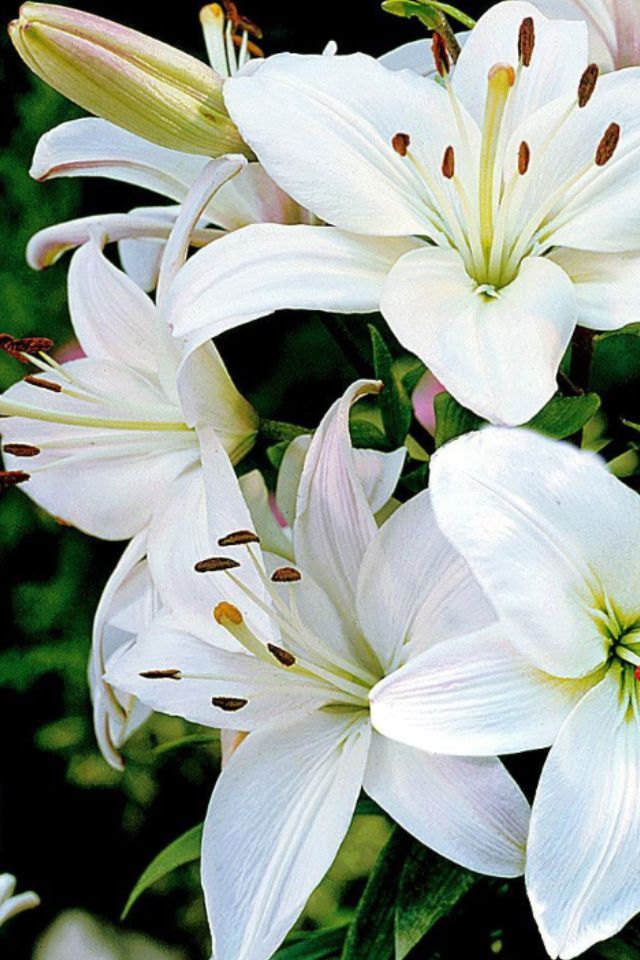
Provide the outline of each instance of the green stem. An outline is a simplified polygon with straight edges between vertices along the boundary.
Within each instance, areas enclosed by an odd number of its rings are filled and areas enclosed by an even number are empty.
[[[443,13],[439,12],[438,15],[440,21],[437,32],[440,33],[445,42],[449,54],[454,64],[457,62],[461,52],[461,47],[457,40],[456,36],[447,19]]]
[[[314,433],[311,429],[286,422],[264,418],[260,420],[259,435],[267,441],[272,443],[286,441],[290,442],[300,436]]]

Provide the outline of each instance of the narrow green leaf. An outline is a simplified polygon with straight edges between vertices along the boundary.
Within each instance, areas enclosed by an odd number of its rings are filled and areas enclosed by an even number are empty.
[[[388,451],[391,449],[390,444],[386,436],[379,427],[369,420],[352,416],[350,420],[350,434],[354,446],[358,448],[364,448]]]
[[[185,747],[189,746],[208,745],[212,747],[216,746],[218,741],[216,736],[204,734],[192,734],[161,744],[154,748],[154,754],[157,756],[162,756]]]
[[[342,954],[342,960],[394,960],[394,926],[395,902],[401,869],[414,841],[400,829],[396,827],[374,867],[358,905],[354,918],[349,926]]]
[[[340,955],[344,942],[347,929],[346,925],[340,927],[299,935],[291,942],[282,947],[274,956],[273,960],[337,960]]]
[[[384,0],[381,7],[385,12],[406,18],[415,17],[429,29],[437,30],[441,22],[439,16],[443,14],[451,17],[471,30],[475,25],[475,20],[467,14],[452,5],[436,0]]]
[[[421,361],[416,361],[414,366],[405,373],[402,378],[402,382],[407,392],[411,395],[424,375],[427,371],[426,367]]]
[[[379,396],[380,410],[385,431],[391,446],[395,448],[402,446],[409,431],[413,414],[411,402],[401,378],[398,373],[393,357],[379,332],[373,325],[369,325],[375,373],[377,378],[385,384]]]
[[[126,919],[131,909],[139,897],[157,881],[179,867],[199,859],[201,848],[203,825],[201,824],[191,829],[175,840],[156,856],[143,873],[131,893],[121,916],[122,920]]]
[[[600,407],[600,399],[594,392],[583,396],[571,397],[555,396],[546,405],[527,425],[540,432],[555,439],[563,439],[577,433],[593,417]]]
[[[441,918],[447,915],[451,910],[479,879],[477,875],[444,859],[420,844],[415,843],[401,871],[395,907],[395,960],[403,960]]]
[[[471,431],[479,429],[485,421],[461,405],[449,393],[439,393],[434,400],[434,406],[436,417],[435,445],[437,449],[448,441]]]

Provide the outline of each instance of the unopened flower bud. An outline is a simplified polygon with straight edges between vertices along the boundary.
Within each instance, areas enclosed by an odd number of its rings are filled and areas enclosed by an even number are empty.
[[[230,152],[251,154],[226,110],[222,93],[222,79],[211,68],[185,53],[150,37],[103,18],[64,6],[27,2],[20,8],[20,17],[9,25],[10,36],[21,58],[45,82],[83,108],[159,145],[191,153],[214,156]]]

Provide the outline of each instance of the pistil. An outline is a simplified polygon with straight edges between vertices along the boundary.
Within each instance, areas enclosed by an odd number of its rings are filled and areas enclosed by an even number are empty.
[[[515,81],[515,70],[508,64],[496,64],[490,70],[488,76],[488,85],[482,131],[479,177],[479,196],[480,240],[486,263],[488,268],[493,236],[495,164],[501,126],[509,95]]]

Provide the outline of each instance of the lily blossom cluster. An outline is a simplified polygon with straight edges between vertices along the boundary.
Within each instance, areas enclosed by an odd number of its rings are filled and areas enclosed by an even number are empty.
[[[568,381],[577,401],[585,391],[562,371],[577,325],[583,336],[622,329],[640,317],[640,24],[626,25],[633,4],[579,0],[497,3],[456,46],[451,30],[385,56],[283,53],[264,57],[261,30],[229,1],[204,7],[200,17],[209,64],[118,24],[70,8],[27,2],[9,29],[19,55],[42,79],[94,115],[57,126],[37,143],[30,174],[40,182],[60,177],[106,177],[148,190],[166,202],[49,225],[32,237],[26,256],[36,270],[51,266],[70,250],[67,302],[81,357],[62,361],[48,337],[0,334],[0,349],[31,370],[0,396],[4,465],[0,489],[20,485],[40,509],[94,537],[127,542],[95,611],[89,673],[96,737],[106,762],[121,771],[129,739],[154,711],[220,731],[224,757],[203,828],[201,876],[216,960],[270,960],[339,852],[363,791],[405,832],[447,860],[483,875],[524,880],[548,955],[569,960],[617,932],[639,911],[637,798],[640,775],[640,500],[594,453],[544,436],[527,425]],[[220,335],[285,308],[348,315],[341,329],[377,311],[415,364],[405,376],[390,360],[384,382],[367,375],[347,387],[312,431],[264,419],[241,393],[224,363]],[[374,412],[368,437],[387,430],[389,406],[406,396],[425,426],[427,452],[402,425],[380,443],[355,446],[355,422],[362,407]],[[500,756],[550,749],[531,805]],[[0,878],[0,920],[37,902],[34,894],[13,898],[13,878]],[[441,400],[466,407],[442,443]],[[118,243],[119,267],[106,255]],[[276,427],[278,448],[264,451]]]

